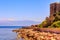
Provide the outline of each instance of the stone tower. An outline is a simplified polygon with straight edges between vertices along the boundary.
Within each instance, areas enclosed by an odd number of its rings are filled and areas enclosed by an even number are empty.
[[[60,3],[54,2],[56,3],[51,3],[50,6],[50,15],[51,16],[47,17],[46,18],[48,25],[51,25],[51,22],[52,24],[55,18],[55,14],[58,12],[60,12]]]
[[[60,12],[60,3],[57,2],[55,3],[50,4],[50,17],[51,17],[58,12]]]

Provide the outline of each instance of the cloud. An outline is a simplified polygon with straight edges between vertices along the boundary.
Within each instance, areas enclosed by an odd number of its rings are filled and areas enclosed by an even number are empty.
[[[16,20],[12,18],[10,18],[6,20],[10,21],[14,21]]]
[[[15,19],[13,18],[2,18],[1,20],[0,18],[0,22],[11,21],[15,21]]]

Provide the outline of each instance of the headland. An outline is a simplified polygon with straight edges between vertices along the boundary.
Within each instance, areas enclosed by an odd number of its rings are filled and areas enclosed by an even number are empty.
[[[50,16],[49,17],[45,17],[47,18],[40,24],[36,25],[32,25],[28,27],[23,27],[19,29],[14,30],[12,31],[17,33],[17,40],[20,40],[18,39],[23,38],[25,40],[60,40],[60,3],[51,3],[50,6]]]

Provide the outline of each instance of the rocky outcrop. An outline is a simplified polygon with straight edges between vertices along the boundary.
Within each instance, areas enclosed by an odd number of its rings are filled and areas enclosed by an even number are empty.
[[[23,38],[25,40],[60,40],[60,28],[54,28],[56,29],[50,28],[40,28],[34,27],[36,28],[25,27],[27,28],[16,29],[18,30],[14,30],[12,31],[17,33],[17,40],[20,40],[18,39]]]
[[[50,6],[50,16],[49,17],[45,17],[47,18],[40,24],[36,25],[32,25],[29,27],[24,27],[20,29],[19,29],[14,30],[12,31],[17,33],[17,40],[20,40],[18,39],[23,38],[25,40],[60,40],[60,8],[59,10],[60,3],[56,4],[58,3],[52,3]]]

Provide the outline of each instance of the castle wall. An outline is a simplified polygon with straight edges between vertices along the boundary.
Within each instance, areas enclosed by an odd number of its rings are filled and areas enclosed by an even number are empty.
[[[60,3],[53,3],[51,4],[50,5],[50,17],[54,15],[55,14],[57,13],[55,12],[60,12]]]

